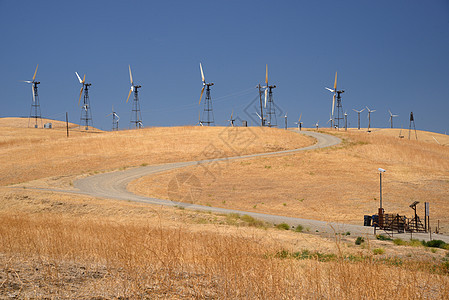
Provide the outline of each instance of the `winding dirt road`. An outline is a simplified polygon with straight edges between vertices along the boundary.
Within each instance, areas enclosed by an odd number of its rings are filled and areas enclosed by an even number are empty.
[[[80,179],[74,182],[74,187],[79,190],[75,193],[91,195],[91,196],[104,198],[139,202],[167,206],[174,206],[183,207],[192,210],[208,211],[210,212],[226,214],[232,213],[245,214],[264,221],[276,224],[284,222],[292,226],[296,226],[299,224],[313,232],[327,233],[333,235],[336,233],[349,232],[353,235],[360,235],[369,236],[373,234],[373,228],[364,226],[335,223],[313,220],[250,212],[221,208],[205,206],[147,197],[137,195],[127,190],[127,187],[130,182],[141,177],[166,171],[201,164],[207,164],[216,161],[246,159],[265,156],[287,155],[303,151],[329,147],[339,144],[342,141],[337,137],[321,133],[310,131],[301,131],[300,133],[315,138],[317,142],[314,145],[302,148],[275,152],[223,158],[207,160],[173,163],[140,167],[108,173],[100,174]],[[428,234],[414,234],[414,238],[429,239]],[[410,238],[410,234],[399,234],[396,236],[406,239]],[[449,237],[442,236],[441,239],[449,241]]]

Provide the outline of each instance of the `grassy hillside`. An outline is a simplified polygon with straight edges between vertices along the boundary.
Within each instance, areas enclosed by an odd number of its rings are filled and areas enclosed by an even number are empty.
[[[181,161],[296,148],[311,144],[312,140],[284,130],[264,128],[207,128],[201,127],[149,128],[137,131],[103,132],[84,132],[73,129],[70,138],[66,139],[63,124],[51,130],[29,129],[20,122],[13,126],[11,120],[0,120],[0,298],[78,298],[82,299],[139,298],[208,298],[281,299],[322,298],[343,299],[362,298],[385,299],[397,294],[406,299],[445,299],[449,293],[449,250],[424,247],[420,242],[387,241],[347,234],[330,237],[319,236],[298,224],[294,230],[261,222],[250,217],[235,214],[221,215],[71,194],[31,189],[26,187],[69,187],[72,180],[78,175],[147,164]],[[432,139],[428,141],[408,141],[378,130],[369,134],[352,132],[337,134],[345,140],[341,146],[280,157],[256,158],[209,166],[208,173],[190,167],[181,171],[194,173],[201,181],[202,191],[197,203],[322,219],[332,219],[357,222],[366,211],[378,207],[378,166],[386,169],[384,203],[387,210],[407,208],[412,199],[426,198],[431,204],[431,214],[447,218],[448,164],[448,147],[439,145]],[[142,193],[167,197],[167,183],[177,172],[169,172],[135,182],[132,188]],[[445,136],[434,135],[441,144],[446,143]],[[19,188],[4,185],[22,182]]]
[[[339,136],[344,140],[341,145],[331,148],[298,153],[293,155],[278,157],[269,157],[224,163],[221,167],[211,165],[210,170],[215,176],[205,173],[202,168],[194,167],[171,171],[163,174],[141,178],[132,184],[131,190],[144,195],[165,199],[169,198],[167,183],[181,172],[189,172],[198,178],[201,183],[202,193],[196,196],[195,203],[214,206],[328,221],[336,221],[357,224],[362,224],[364,214],[375,214],[379,205],[379,167],[387,170],[383,177],[383,206],[387,213],[397,213],[411,216],[413,211],[408,207],[413,201],[430,202],[431,222],[435,227],[439,219],[442,232],[449,233],[449,147],[437,144],[431,136],[435,137],[442,143],[449,143],[449,136],[431,133],[419,132],[420,140],[398,139],[396,130],[379,130],[369,133],[352,130],[347,132],[324,131]],[[423,215],[424,206],[420,203],[418,214]]]
[[[194,127],[147,128],[139,130],[129,130],[114,132],[86,131],[72,130],[68,139],[64,128],[56,120],[57,129],[44,129],[24,128],[27,119],[12,119],[4,120],[0,119],[0,171],[2,175],[0,179],[0,185],[4,185],[57,176],[67,176],[104,171],[145,164],[154,164],[239,155],[297,148],[312,144],[313,140],[307,137],[302,137],[288,131],[268,128]]]

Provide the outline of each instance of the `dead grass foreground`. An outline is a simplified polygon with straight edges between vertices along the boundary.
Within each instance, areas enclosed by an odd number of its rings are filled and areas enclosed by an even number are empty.
[[[21,190],[14,193],[3,188],[0,212],[0,297],[39,298],[203,298],[276,299],[331,298],[336,299],[365,298],[386,299],[398,293],[405,299],[419,299],[423,298],[444,299],[449,292],[449,278],[445,269],[439,269],[435,260],[424,260],[410,264],[383,255],[380,259],[372,255],[365,255],[369,249],[345,247],[341,241],[337,243],[313,237],[316,249],[323,254],[304,257],[290,255],[306,246],[301,242],[306,234],[287,232],[275,233],[271,230],[253,228],[247,229],[222,225],[204,224],[193,225],[182,218],[192,213],[180,210],[170,214],[166,208],[161,209],[139,204],[99,200],[62,194]],[[325,253],[322,247],[328,244],[334,244],[334,248]]]

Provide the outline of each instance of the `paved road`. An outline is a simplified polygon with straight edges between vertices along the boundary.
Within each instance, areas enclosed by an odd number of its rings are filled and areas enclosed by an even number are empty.
[[[264,156],[287,155],[303,151],[334,146],[342,142],[338,137],[311,131],[301,131],[301,134],[307,135],[315,138],[317,142],[314,145],[298,149],[233,157],[198,161],[172,163],[140,167],[108,173],[100,174],[80,179],[74,182],[74,187],[78,189],[80,194],[87,194],[92,196],[105,198],[139,202],[167,206],[177,206],[187,208],[193,210],[207,211],[226,214],[231,213],[246,214],[258,219],[277,224],[284,222],[294,227],[299,224],[313,232],[327,233],[331,235],[344,232],[351,232],[351,235],[358,235],[369,236],[373,234],[373,229],[369,227],[337,223],[331,223],[320,221],[251,212],[205,206],[147,197],[136,195],[127,190],[127,186],[130,182],[143,176],[154,174],[174,169],[201,164],[207,164],[215,161],[245,159]],[[429,235],[414,235],[414,238],[424,239],[428,239]],[[405,239],[410,238],[410,234],[397,236]],[[449,237],[443,237],[440,238],[449,242]]]

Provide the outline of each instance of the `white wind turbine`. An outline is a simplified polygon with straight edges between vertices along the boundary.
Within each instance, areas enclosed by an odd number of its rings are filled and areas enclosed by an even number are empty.
[[[390,115],[389,121],[390,121],[391,128],[393,128],[393,117],[398,117],[398,115],[392,114],[390,110],[388,110]]]
[[[370,110],[366,105],[366,108],[368,112],[368,117],[369,121],[368,126],[368,132],[370,132],[370,122],[371,118],[370,117],[371,113],[375,112],[377,110]]]
[[[358,128],[360,131],[360,113],[364,111],[365,109],[364,107],[363,109],[359,111],[354,109],[352,110],[358,113]]]
[[[114,130],[118,130],[118,126],[120,118],[118,115],[114,110],[113,105],[112,107],[112,112],[105,117],[107,117],[112,115],[112,128],[113,132]]]

